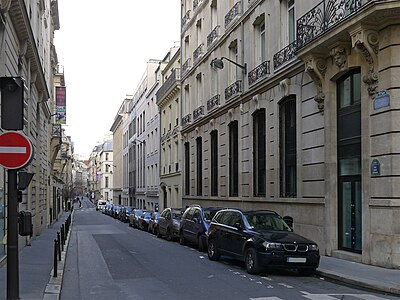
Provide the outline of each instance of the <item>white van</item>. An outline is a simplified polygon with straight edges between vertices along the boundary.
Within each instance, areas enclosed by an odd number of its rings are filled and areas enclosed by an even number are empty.
[[[106,201],[104,200],[98,200],[96,208],[97,212],[98,210],[102,211],[105,207],[106,205]]]

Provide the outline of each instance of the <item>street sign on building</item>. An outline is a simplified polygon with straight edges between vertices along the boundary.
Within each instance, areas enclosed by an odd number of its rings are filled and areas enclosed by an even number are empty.
[[[0,135],[0,165],[7,169],[19,169],[27,165],[31,160],[33,156],[33,148],[30,140],[24,135],[20,133],[12,131],[4,133]]]

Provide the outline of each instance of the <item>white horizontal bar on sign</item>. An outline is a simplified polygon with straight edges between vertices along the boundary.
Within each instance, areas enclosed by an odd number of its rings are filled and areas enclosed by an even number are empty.
[[[23,154],[27,153],[27,148],[25,147],[0,147],[0,153],[3,154],[8,154],[6,153],[15,154]]]

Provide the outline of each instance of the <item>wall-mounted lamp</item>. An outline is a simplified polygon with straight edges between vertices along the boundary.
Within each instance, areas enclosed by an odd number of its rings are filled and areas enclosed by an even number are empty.
[[[213,59],[210,64],[212,68],[217,69],[222,69],[224,68],[223,59],[224,59],[235,65],[243,70],[244,74],[247,74],[247,64],[241,65],[230,59],[226,57],[221,57],[220,59],[216,58]]]

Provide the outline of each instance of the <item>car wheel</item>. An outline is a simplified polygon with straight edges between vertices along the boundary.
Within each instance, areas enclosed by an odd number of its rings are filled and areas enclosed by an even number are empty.
[[[172,241],[172,236],[170,228],[168,228],[167,227],[166,238],[168,241]]]
[[[250,274],[259,274],[260,272],[260,268],[258,260],[257,254],[254,248],[250,248],[246,250],[245,255],[245,263],[246,271]]]
[[[316,270],[316,268],[308,268],[306,269],[298,269],[298,273],[303,276],[310,276],[314,275],[314,274]]]
[[[207,251],[209,259],[213,261],[217,261],[218,260],[220,256],[216,243],[215,239],[211,239],[210,241],[209,239]]]
[[[179,236],[179,241],[180,245],[184,245],[185,243],[185,239],[183,235],[183,233],[181,230]]]
[[[200,234],[198,237],[198,249],[200,252],[204,252],[206,250],[205,247],[202,236]]]

